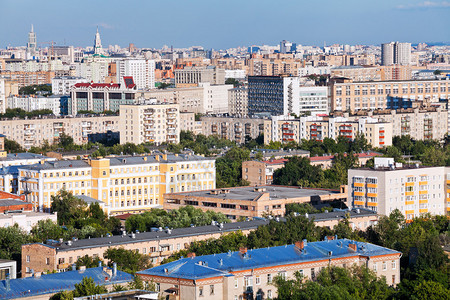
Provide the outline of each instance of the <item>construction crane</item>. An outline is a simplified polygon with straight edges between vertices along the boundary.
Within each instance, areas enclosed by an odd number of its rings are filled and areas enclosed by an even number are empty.
[[[47,42],[42,42],[38,44],[42,45],[40,44],[46,44],[51,45],[51,55],[48,55],[48,61],[53,60],[55,59],[54,50],[54,45],[57,43],[52,40],[53,41]]]

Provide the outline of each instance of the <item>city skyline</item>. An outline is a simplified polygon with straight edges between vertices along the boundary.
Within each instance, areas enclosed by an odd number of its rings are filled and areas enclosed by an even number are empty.
[[[276,45],[284,39],[304,45],[323,46],[324,42],[328,45],[336,43],[345,44],[361,44],[378,45],[385,42],[395,41],[416,43],[421,42],[448,42],[450,38],[440,21],[449,13],[450,1],[380,1],[363,5],[353,0],[346,1],[346,6],[339,3],[327,1],[324,9],[323,3],[281,1],[275,6],[267,1],[247,1],[243,3],[234,0],[212,5],[204,0],[184,1],[171,1],[173,5],[156,3],[152,1],[134,1],[130,6],[114,0],[107,5],[83,1],[75,3],[64,3],[65,7],[59,11],[55,1],[47,1],[32,9],[23,10],[25,6],[34,7],[34,1],[29,0],[17,1],[3,0],[2,6],[8,12],[0,22],[0,47],[15,46],[26,46],[27,36],[32,23],[37,36],[38,47],[45,47],[49,44],[40,44],[54,40],[57,45],[93,46],[92,40],[98,25],[104,47],[117,44],[123,47],[133,42],[137,47],[150,48],[159,48],[165,45],[181,48],[198,45],[207,48],[223,49],[243,46],[269,44]],[[425,27],[422,22],[416,22],[418,18],[427,20]],[[121,7],[121,17],[117,15],[117,6]],[[65,11],[71,12],[74,17],[68,18]]]

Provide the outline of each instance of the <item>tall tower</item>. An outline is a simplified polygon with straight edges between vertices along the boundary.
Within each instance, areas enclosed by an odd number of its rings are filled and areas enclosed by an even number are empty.
[[[98,25],[97,27],[97,31],[95,36],[94,47],[94,54],[101,54],[103,51],[101,41],[100,35],[98,29]]]
[[[30,57],[35,56],[36,54],[37,45],[36,36],[33,25],[31,25],[31,30],[28,34],[27,52]]]
[[[395,64],[404,65],[410,65],[411,57],[411,43],[406,43],[393,42],[389,43],[382,44],[382,65],[386,66]]]

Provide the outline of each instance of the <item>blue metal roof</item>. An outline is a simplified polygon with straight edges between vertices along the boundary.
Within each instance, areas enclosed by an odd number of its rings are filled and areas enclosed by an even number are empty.
[[[301,251],[294,245],[289,245],[248,250],[246,255],[242,255],[239,251],[194,257],[195,258],[186,258],[139,272],[137,274],[159,276],[194,280],[198,279],[229,275],[229,272],[289,264],[295,264],[328,259],[333,259],[345,257],[360,256],[369,257],[390,254],[401,254],[400,252],[372,244],[344,239],[330,240],[315,242],[307,242],[303,249],[307,251]],[[356,244],[357,248],[356,252],[349,248],[349,244]]]
[[[104,272],[102,267],[98,267],[94,268],[90,268],[83,271],[79,270],[43,275],[39,277],[30,277],[10,280],[10,289],[6,291],[6,280],[0,281],[0,299],[12,299],[24,297],[31,297],[40,295],[56,293],[65,290],[75,290],[75,284],[80,283],[84,277],[91,277],[97,285],[105,285],[123,283],[133,281],[133,275],[121,271],[117,271],[117,274],[111,278],[108,274]]]

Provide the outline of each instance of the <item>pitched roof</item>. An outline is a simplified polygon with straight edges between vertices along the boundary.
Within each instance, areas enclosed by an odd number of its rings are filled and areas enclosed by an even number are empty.
[[[13,299],[25,297],[35,297],[39,295],[51,294],[66,290],[73,290],[76,284],[80,283],[84,277],[91,277],[97,285],[104,285],[124,283],[129,282],[134,279],[132,275],[118,270],[116,275],[111,277],[105,272],[104,272],[102,267],[97,267],[95,268],[90,268],[83,271],[79,270],[43,275],[39,277],[30,277],[10,280],[10,289],[6,290],[6,281],[4,280],[0,282],[0,294],[3,299]]]
[[[328,259],[359,256],[370,257],[384,255],[395,254],[400,255],[400,252],[372,244],[368,243],[358,242],[346,239],[340,239],[315,242],[307,242],[304,248],[307,251],[301,251],[294,245],[289,245],[248,250],[245,256],[239,252],[240,251],[193,257],[194,258],[183,258],[176,261],[139,272],[137,274],[176,278],[181,278],[193,280],[221,276],[229,276],[233,272],[252,269],[292,264],[296,264]],[[349,244],[356,244],[356,251],[350,250]]]

